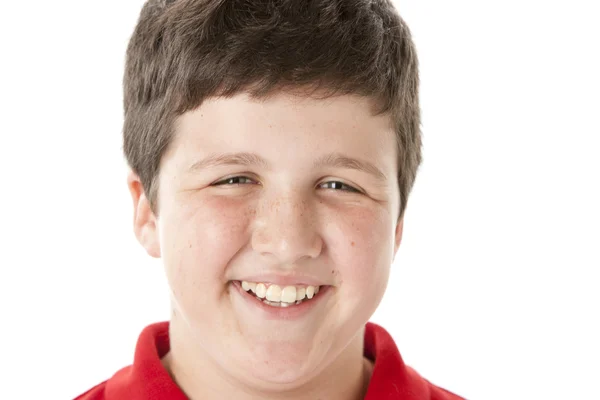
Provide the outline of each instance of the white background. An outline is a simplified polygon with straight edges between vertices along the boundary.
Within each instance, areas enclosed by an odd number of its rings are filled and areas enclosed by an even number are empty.
[[[421,63],[424,161],[409,203],[403,240],[384,302],[372,319],[391,331],[406,361],[432,382],[472,399],[600,399],[599,289],[600,245],[600,31],[594,1],[444,1],[406,0],[396,4],[413,32]],[[147,256],[132,234],[132,207],[125,184],[125,165],[121,153],[121,83],[125,49],[142,4],[142,0],[68,1],[3,1],[0,17],[0,175],[0,293],[1,326],[0,399],[69,399],[103,380],[131,361],[137,336],[144,325],[168,318],[167,294],[160,263]]]

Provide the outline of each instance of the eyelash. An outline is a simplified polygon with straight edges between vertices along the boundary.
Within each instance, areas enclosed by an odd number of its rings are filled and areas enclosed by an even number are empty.
[[[244,179],[252,181],[253,180],[249,178],[244,176],[234,176],[214,183],[213,186],[217,186],[232,185],[237,186],[242,184],[240,183],[226,183],[232,180]],[[361,191],[351,186],[340,181],[333,181],[328,181],[321,184],[320,185],[327,183],[327,184],[334,183],[339,184],[343,187],[350,188],[342,191],[352,193],[362,193]]]

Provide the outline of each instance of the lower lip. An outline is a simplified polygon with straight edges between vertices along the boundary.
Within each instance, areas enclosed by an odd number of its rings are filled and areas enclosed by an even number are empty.
[[[287,307],[270,306],[270,305],[264,303],[252,294],[242,289],[240,281],[232,281],[231,284],[242,298],[243,298],[245,302],[262,314],[265,319],[276,320],[289,320],[298,319],[308,314],[328,298],[331,291],[331,286],[321,286],[318,293],[310,300],[305,299],[301,304],[297,305],[294,304]]]

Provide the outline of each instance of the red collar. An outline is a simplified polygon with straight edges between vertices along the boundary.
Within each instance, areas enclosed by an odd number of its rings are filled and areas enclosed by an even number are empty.
[[[107,381],[97,386],[75,400],[189,400],[172,379],[161,363],[161,359],[169,350],[169,322],[161,322],[146,327],[140,335],[137,343],[133,365],[123,368]],[[435,386],[419,376],[414,370],[405,365],[391,336],[381,327],[372,323],[367,323],[364,340],[366,357],[374,361],[374,368],[365,400],[460,400],[461,398]]]

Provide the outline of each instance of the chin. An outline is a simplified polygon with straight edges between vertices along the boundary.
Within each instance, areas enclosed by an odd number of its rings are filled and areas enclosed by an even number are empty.
[[[249,369],[255,378],[267,383],[294,387],[302,384],[315,374],[315,370],[320,364],[314,360],[310,362],[307,352],[301,352],[302,356],[296,355],[297,353],[288,352],[281,350],[279,351],[272,351],[264,353],[268,357],[254,358],[250,364]]]
[[[312,371],[304,365],[297,362],[290,362],[274,361],[276,362],[271,362],[267,365],[263,365],[259,368],[254,369],[253,374],[255,378],[268,384],[277,385],[282,385],[290,389],[304,384],[312,375]]]

